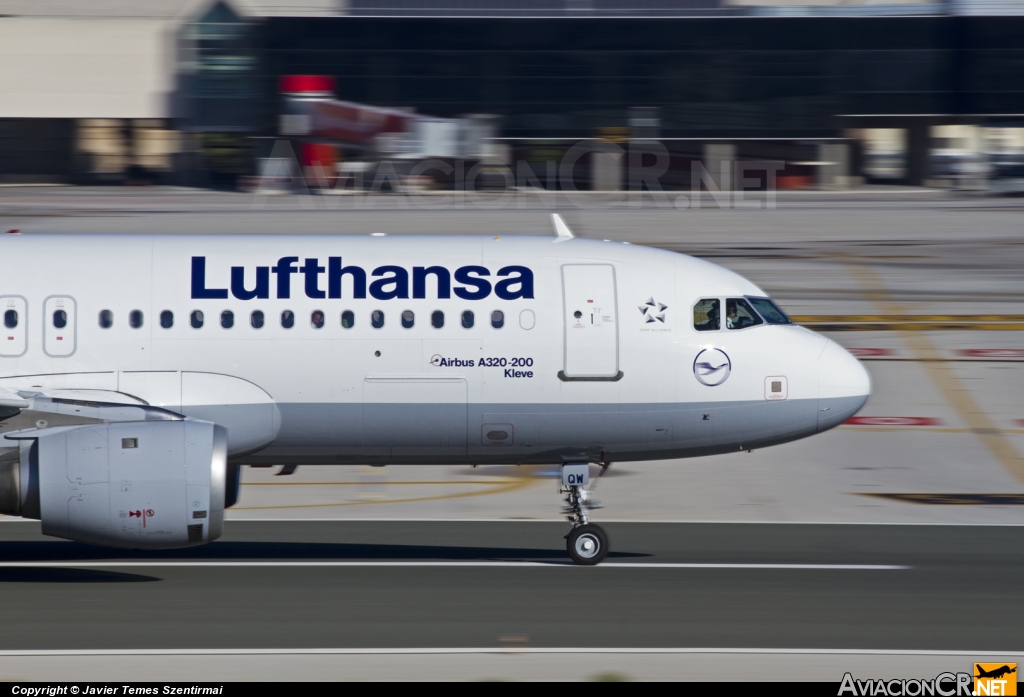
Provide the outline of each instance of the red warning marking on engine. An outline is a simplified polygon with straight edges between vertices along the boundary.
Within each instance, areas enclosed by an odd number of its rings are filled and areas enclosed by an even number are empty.
[[[146,526],[146,520],[154,516],[156,512],[152,509],[129,511],[129,517],[140,517],[142,520],[144,529]]]
[[[848,348],[847,351],[853,355],[859,357],[872,357],[889,356],[894,355],[894,350],[883,348]]]
[[[1024,358],[1024,349],[1016,348],[975,348],[973,349],[961,349],[954,352],[958,355],[969,357],[1008,358]]]
[[[844,422],[847,425],[872,426],[937,426],[942,424],[940,419],[929,417],[909,417],[887,416],[855,416]]]

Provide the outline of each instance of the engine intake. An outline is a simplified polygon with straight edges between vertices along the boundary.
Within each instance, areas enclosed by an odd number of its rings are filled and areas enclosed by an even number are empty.
[[[67,539],[124,548],[163,549],[197,545],[217,539],[222,533],[225,507],[237,497],[237,473],[227,471],[227,429],[211,422],[189,420],[124,422],[62,427],[12,434],[7,438],[21,441],[17,459],[0,462],[0,513],[41,520],[43,534]]]

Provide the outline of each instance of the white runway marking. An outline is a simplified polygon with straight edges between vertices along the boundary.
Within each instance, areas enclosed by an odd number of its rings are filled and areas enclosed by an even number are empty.
[[[27,562],[1,562],[0,568],[185,568],[206,567],[217,568],[228,567],[388,567],[495,568],[519,567],[524,568],[593,568],[616,569],[718,569],[763,570],[905,570],[913,567],[902,565],[838,564],[759,564],[723,563],[604,563],[594,567],[580,567],[570,562],[466,561],[87,561]]]

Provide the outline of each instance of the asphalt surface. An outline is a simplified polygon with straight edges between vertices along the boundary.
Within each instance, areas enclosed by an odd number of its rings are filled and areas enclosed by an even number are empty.
[[[1024,592],[1021,585],[1024,526],[969,526],[608,523],[612,553],[600,568],[569,567],[562,540],[566,524],[538,522],[231,521],[223,539],[205,547],[157,553],[112,550],[42,537],[36,523],[0,524],[0,580],[5,592],[0,649],[364,648],[457,647],[673,647],[1015,651],[1023,648]]]

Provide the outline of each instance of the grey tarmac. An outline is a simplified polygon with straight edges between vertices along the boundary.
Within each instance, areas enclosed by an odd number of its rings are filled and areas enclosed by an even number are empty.
[[[7,596],[0,650],[277,649],[614,648],[819,649],[914,651],[1024,651],[1024,608],[1023,526],[607,523],[612,548],[607,567],[583,568],[568,565],[563,540],[568,523],[515,521],[229,521],[224,539],[204,547],[164,552],[117,551],[42,537],[35,522],[0,524],[0,578]]]

